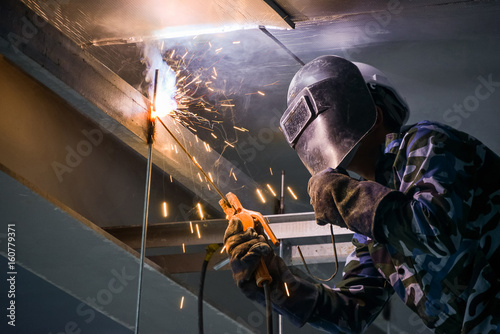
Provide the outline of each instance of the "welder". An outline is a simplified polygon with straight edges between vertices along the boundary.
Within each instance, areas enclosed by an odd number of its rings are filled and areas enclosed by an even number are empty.
[[[224,237],[230,256],[230,263],[236,283],[249,298],[263,302],[263,292],[256,285],[252,275],[262,257],[272,277],[271,295],[275,310],[289,318],[298,327],[306,323],[329,332],[354,333],[362,332],[377,316],[394,293],[436,333],[500,333],[500,158],[482,143],[468,134],[436,122],[422,121],[412,125],[405,125],[409,117],[409,106],[382,72],[366,64],[352,62],[337,56],[321,56],[303,66],[292,79],[288,93],[288,107],[281,119],[281,127],[288,142],[312,175],[307,187],[318,224],[333,224],[353,230],[355,250],[347,259],[341,281],[332,288],[303,279],[293,273],[272,250],[264,236],[254,229],[243,230],[238,219],[232,219]],[[286,295],[284,283],[288,286],[290,296]]]

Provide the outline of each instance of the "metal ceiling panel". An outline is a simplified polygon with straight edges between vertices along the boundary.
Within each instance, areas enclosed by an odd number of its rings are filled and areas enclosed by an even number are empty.
[[[255,28],[261,25],[282,28],[290,28],[290,23],[278,13],[279,9],[271,1],[253,0],[213,0],[209,1],[199,0],[152,0],[138,1],[134,0],[122,1],[108,0],[70,1],[22,0],[27,6],[79,45],[128,43],[171,36],[190,35],[196,35],[202,32],[227,31],[246,28]]]
[[[358,14],[382,12],[386,12],[391,15],[399,14],[401,10],[416,7],[426,7],[436,5],[446,5],[454,2],[439,0],[427,0],[415,2],[407,1],[382,1],[372,0],[368,1],[364,0],[349,1],[335,0],[278,0],[275,2],[289,14],[294,22],[310,20],[334,20],[347,17],[348,18]]]

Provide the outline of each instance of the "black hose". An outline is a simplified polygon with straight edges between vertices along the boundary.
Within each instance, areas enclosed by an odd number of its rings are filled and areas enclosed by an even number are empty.
[[[272,303],[270,294],[270,288],[269,283],[268,281],[264,281],[263,286],[265,296],[266,310],[266,318],[267,332],[268,334],[272,334],[273,332],[273,322]]]
[[[208,264],[209,261],[205,259],[203,262],[201,273],[200,283],[199,287],[198,304],[198,323],[199,333],[202,334],[204,333],[203,324],[203,294],[205,277]]]
[[[214,253],[220,246],[220,244],[209,244],[206,248],[206,255],[202,265],[200,281],[198,296],[198,323],[199,333],[202,334],[204,333],[203,324],[203,297],[204,283],[208,264],[211,258]]]

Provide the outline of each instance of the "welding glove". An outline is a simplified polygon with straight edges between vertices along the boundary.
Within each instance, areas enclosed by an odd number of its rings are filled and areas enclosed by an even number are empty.
[[[377,231],[376,225],[378,225],[376,218],[380,216],[382,211],[386,209],[391,201],[396,200],[404,194],[386,187],[378,183],[371,181],[359,181],[348,176],[346,171],[329,168],[309,178],[308,191],[315,214],[316,221],[319,225],[332,224],[343,227],[377,240],[377,234],[381,235],[383,231]]]
[[[274,253],[263,233],[262,227],[256,222],[256,227],[243,231],[242,222],[236,217],[232,217],[224,236],[224,243],[227,248],[234,279],[237,285],[247,297],[265,306],[264,290],[256,285],[254,274],[263,257],[272,279],[270,286],[270,294],[274,309],[281,314],[288,317],[291,322],[298,326],[302,326],[309,318],[314,310],[319,293],[316,285],[292,274],[282,259]],[[285,283],[286,281],[290,297],[286,292]]]

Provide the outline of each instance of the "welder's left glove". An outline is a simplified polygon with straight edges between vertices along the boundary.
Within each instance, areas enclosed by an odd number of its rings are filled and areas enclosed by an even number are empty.
[[[308,190],[315,213],[315,217],[318,224],[323,225],[330,223],[341,227],[345,227],[355,232],[359,233],[377,240],[377,236],[383,233],[375,230],[376,220],[380,212],[390,206],[392,201],[397,201],[403,194],[399,192],[372,181],[359,181],[352,178],[342,171],[329,168],[309,178]]]
[[[264,235],[261,226],[256,222],[255,228],[249,228],[244,232],[241,221],[236,217],[232,217],[224,236],[224,243],[227,248],[234,279],[237,285],[247,297],[264,305],[265,301],[263,288],[257,286],[254,275],[255,271],[263,259],[273,280],[270,285],[271,299],[275,310],[284,315],[293,323],[298,326],[302,326],[309,319],[315,308],[319,293],[317,286],[293,274],[282,259],[274,253]],[[286,293],[285,282],[289,290],[290,296]]]

